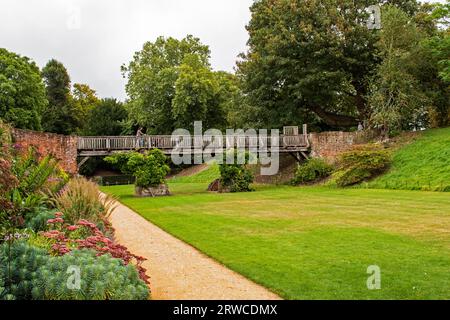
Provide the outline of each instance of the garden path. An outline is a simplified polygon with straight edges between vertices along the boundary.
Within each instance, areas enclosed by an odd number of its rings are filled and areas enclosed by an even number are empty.
[[[278,300],[280,297],[261,286],[251,281],[203,254],[193,247],[165,232],[119,202],[111,217],[112,224],[115,229],[115,236],[117,241],[128,248],[134,254],[145,257],[147,260],[143,265],[150,277],[150,286],[152,294],[152,299],[159,300]]]

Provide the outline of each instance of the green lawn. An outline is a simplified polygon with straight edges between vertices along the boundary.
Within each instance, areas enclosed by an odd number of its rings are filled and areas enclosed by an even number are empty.
[[[104,187],[104,191],[114,194],[126,205],[140,213],[145,218],[236,271],[289,299],[450,299],[450,195],[446,193],[360,189],[298,188],[286,186],[258,186],[256,192],[237,194],[213,194],[205,192],[206,183],[169,183],[174,196],[165,198],[133,198],[133,186]],[[367,268],[371,265],[378,265],[382,271],[381,290],[371,291],[366,288]]]
[[[426,130],[417,140],[401,148],[394,153],[392,167],[388,173],[363,186],[363,187],[378,188],[415,190],[450,191],[450,128]]]
[[[170,179],[171,182],[176,183],[209,183],[220,177],[219,167],[220,166],[215,163],[211,163],[207,168],[207,169],[196,174],[190,176],[176,177]]]

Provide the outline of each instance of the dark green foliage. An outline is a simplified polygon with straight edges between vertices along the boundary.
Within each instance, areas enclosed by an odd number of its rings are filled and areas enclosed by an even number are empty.
[[[43,69],[42,73],[46,87],[47,96],[49,104],[48,107],[43,116],[43,126],[45,131],[62,134],[70,134],[74,132],[78,126],[77,112],[71,95],[70,86],[70,77],[64,65],[52,58]]]
[[[280,127],[287,124],[310,123],[324,129],[356,126],[359,121],[371,119],[372,111],[377,115],[372,120],[378,126],[389,126],[404,129],[433,126],[426,121],[432,112],[438,112],[436,124],[444,127],[448,122],[448,111],[449,91],[445,81],[449,68],[448,4],[438,6],[434,12],[429,4],[419,5],[418,1],[400,0],[371,1],[363,0],[324,1],[312,0],[262,0],[254,2],[251,8],[252,18],[247,28],[249,32],[249,49],[238,64],[238,70],[246,100],[242,109],[245,118],[248,112],[258,119],[257,125]],[[369,30],[366,25],[368,14],[364,9],[373,4],[381,4],[383,21],[381,30]],[[386,8],[401,14],[393,16]]]
[[[66,174],[59,168],[57,160],[50,156],[47,156],[39,160],[34,150],[30,148],[27,154],[16,157],[14,162],[13,171],[19,181],[18,190],[24,195],[29,195],[38,193],[40,191],[49,191],[50,187],[48,183],[50,178],[57,180],[63,185],[67,182],[68,178]],[[58,190],[50,190],[53,191],[60,191]]]
[[[79,170],[79,174],[86,177],[90,177],[93,176],[98,168],[104,168],[105,163],[102,158],[92,157],[91,157],[81,166]]]
[[[51,210],[46,209],[36,212],[32,212],[28,214],[27,215],[25,220],[26,227],[34,231],[35,232],[43,231],[47,231],[48,230],[48,226],[47,221],[50,219],[54,219],[55,217],[56,210]]]
[[[349,127],[357,125],[356,117],[363,117],[366,111],[365,95],[367,90],[365,78],[370,72],[377,60],[374,45],[377,33],[367,29],[365,22],[369,15],[364,10],[371,1],[359,0],[330,1],[302,0],[289,1],[281,0],[263,0],[254,2],[251,8],[252,17],[247,29],[249,33],[249,50],[239,64],[238,73],[243,81],[243,88],[251,105],[258,107],[257,117],[261,117],[265,126],[280,127],[287,124],[310,123],[317,117],[328,125],[336,127]]]
[[[364,146],[366,147],[355,148],[354,150],[343,153],[340,159],[339,167],[333,175],[333,182],[335,182],[337,186],[342,187],[351,186],[370,179],[386,171],[390,165],[391,159],[389,152],[385,150],[372,146]]]
[[[297,185],[306,183],[310,182],[314,182],[327,177],[333,172],[333,166],[321,159],[313,158],[308,160],[304,163],[299,166],[292,181],[292,185]]]
[[[0,286],[4,286],[6,291],[2,298],[28,299],[69,300],[103,300],[107,299],[128,300],[144,300],[149,298],[149,292],[147,285],[141,280],[135,267],[131,265],[125,266],[121,260],[113,258],[109,255],[97,257],[95,251],[85,250],[76,250],[64,256],[49,256],[46,250],[31,246],[21,240],[12,244],[10,253],[7,243],[0,246],[0,273],[1,277]],[[69,290],[67,284],[72,273],[68,272],[70,266],[80,267],[81,290]],[[7,285],[11,279],[11,286]]]
[[[11,123],[14,127],[26,129],[41,130],[41,116],[45,109],[48,103],[45,92],[45,88],[40,73],[39,69],[34,62],[27,58],[8,51],[0,47],[0,118]]]
[[[142,188],[159,186],[161,184],[165,183],[165,178],[171,169],[167,164],[167,158],[159,149],[154,149],[144,154],[135,152],[131,153],[119,153],[105,158],[105,161],[111,164],[126,174],[131,174],[136,178],[135,185]]]
[[[117,153],[112,155],[105,158],[104,161],[110,164],[116,169],[121,171],[122,173],[127,174],[131,174],[132,172],[128,166],[128,162],[130,158],[132,155],[132,153],[120,152],[122,153]]]
[[[5,276],[4,278],[1,268],[0,270],[0,300],[15,300],[15,298],[12,294],[8,294],[5,281]]]
[[[65,184],[65,178],[60,175],[65,174],[59,169],[55,160],[50,157],[46,157],[40,161],[36,159],[35,153],[31,149],[27,154],[20,156],[12,157],[9,173],[15,179],[7,182],[8,188],[2,188],[0,195],[0,236],[5,233],[12,232],[6,230],[7,228],[24,227],[24,218],[40,211],[45,210],[45,206],[48,205],[48,194],[58,191],[61,186]],[[49,180],[57,180],[56,184]]]
[[[254,191],[251,187],[254,177],[252,173],[246,166],[249,161],[249,155],[247,152],[245,155],[245,164],[238,164],[238,152],[234,152],[234,160],[233,164],[226,164],[226,154],[224,157],[224,163],[219,166],[220,178],[220,184],[223,191],[228,190],[231,192],[245,192]]]
[[[103,99],[88,112],[84,131],[83,135],[94,136],[117,136],[121,134],[123,130],[123,123],[127,118],[127,112],[122,103],[112,98],[106,98],[108,99]]]

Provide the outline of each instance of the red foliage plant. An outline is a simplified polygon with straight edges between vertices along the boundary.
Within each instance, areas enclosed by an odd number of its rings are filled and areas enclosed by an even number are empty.
[[[45,237],[54,241],[52,248],[54,254],[59,255],[64,255],[71,252],[74,249],[90,249],[96,251],[98,256],[110,253],[112,257],[120,259],[127,265],[131,263],[135,265],[139,273],[141,279],[149,285],[149,278],[146,274],[146,270],[141,264],[147,259],[130,253],[126,247],[119,244],[104,235],[102,231],[93,223],[86,220],[81,220],[75,225],[65,224],[62,213],[57,213],[55,219],[50,219],[47,223],[53,227],[53,230],[41,233]],[[77,238],[75,233],[83,230],[83,234],[89,234],[85,237]]]
[[[0,184],[2,191],[2,193],[5,193],[18,185],[18,181],[16,177],[14,175],[12,171],[12,169],[11,160],[7,154],[1,154],[1,151],[0,154]]]

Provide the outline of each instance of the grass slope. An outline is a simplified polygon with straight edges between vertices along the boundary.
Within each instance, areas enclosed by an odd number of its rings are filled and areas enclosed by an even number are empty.
[[[427,130],[414,142],[400,149],[394,153],[392,168],[388,173],[367,184],[363,184],[362,187],[396,189],[435,191],[450,191],[450,128]]]
[[[299,188],[284,186],[258,186],[256,192],[235,194],[213,194],[205,192],[206,183],[169,183],[174,196],[163,198],[134,198],[132,186],[106,187],[102,189],[117,196],[126,205],[138,212],[145,218],[236,271],[289,299],[450,299],[450,278],[449,274],[450,256],[450,198],[448,194],[410,191],[395,191],[368,189],[336,189],[315,187]],[[381,269],[381,290],[367,290],[367,268],[371,265],[378,265]]]
[[[210,183],[216,179],[220,177],[219,166],[215,163],[209,165],[207,169],[193,175],[189,176],[179,177],[175,177],[171,179],[170,178],[170,182],[177,183]]]

